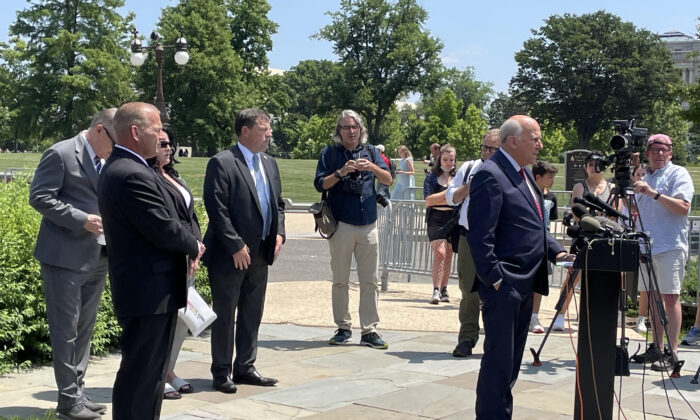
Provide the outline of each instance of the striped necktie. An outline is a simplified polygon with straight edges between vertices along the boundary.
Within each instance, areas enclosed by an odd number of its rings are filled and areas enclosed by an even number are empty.
[[[97,173],[99,174],[101,171],[102,167],[101,158],[100,160],[99,156],[95,156],[94,161],[95,168]]]

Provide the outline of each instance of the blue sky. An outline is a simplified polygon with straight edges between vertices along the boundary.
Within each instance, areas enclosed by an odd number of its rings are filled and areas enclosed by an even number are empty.
[[[645,2],[637,0],[588,0],[584,1],[548,0],[528,2],[502,0],[498,2],[457,0],[417,0],[428,11],[429,17],[426,26],[433,36],[440,38],[444,45],[442,55],[443,63],[448,66],[461,68],[473,66],[478,80],[492,82],[496,91],[506,91],[508,83],[516,70],[514,55],[531,35],[531,29],[538,29],[551,14],[583,14],[603,9],[619,16],[624,20],[656,33],[677,30],[696,37],[700,5],[699,0],[680,0],[667,3]],[[278,32],[273,38],[273,49],[269,55],[271,68],[288,69],[304,59],[335,59],[329,41],[309,39],[320,28],[330,22],[327,11],[337,10],[339,2],[326,0],[268,0],[272,7],[269,17],[279,25]],[[135,11],[137,29],[142,33],[149,33],[159,18],[161,8],[176,4],[177,0],[126,0],[124,11]],[[26,7],[28,0],[2,0],[2,10],[0,21],[0,41],[6,41],[8,27],[15,19],[17,10]]]

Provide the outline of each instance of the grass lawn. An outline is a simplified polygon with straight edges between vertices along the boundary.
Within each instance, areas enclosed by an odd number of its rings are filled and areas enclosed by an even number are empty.
[[[320,194],[313,188],[313,181],[317,160],[301,160],[279,159],[277,161],[281,172],[283,196],[295,202],[314,202],[319,200]],[[207,158],[193,157],[191,158],[180,158],[180,164],[175,166],[195,196],[201,197],[206,166]],[[0,153],[0,172],[4,172],[10,168],[21,168],[32,169],[36,167],[41,156],[41,153]],[[428,167],[421,161],[415,161],[415,183],[416,187],[422,187],[425,176],[423,170]],[[693,179],[696,194],[700,194],[700,166],[696,165],[686,165]],[[559,171],[555,179],[553,190],[564,190],[564,164],[557,164]],[[422,194],[417,194],[417,197],[422,197]],[[567,203],[559,203],[563,205]]]

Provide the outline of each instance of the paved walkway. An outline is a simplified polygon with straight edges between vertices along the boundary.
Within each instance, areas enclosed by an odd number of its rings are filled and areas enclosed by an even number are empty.
[[[481,354],[481,340],[471,358],[457,359],[450,356],[456,340],[458,298],[447,304],[428,305],[429,289],[425,284],[391,282],[389,291],[380,294],[381,335],[390,345],[387,351],[358,346],[359,330],[354,331],[354,344],[333,347],[327,344],[334,331],[330,306],[330,283],[326,279],[273,282],[268,285],[264,322],[261,326],[257,367],[264,375],[279,379],[278,387],[268,388],[241,385],[233,396],[213,390],[209,373],[210,345],[207,336],[186,340],[175,371],[194,386],[195,392],[175,401],[163,401],[163,419],[289,419],[293,418],[332,419],[372,418],[391,419],[466,419],[474,417],[475,390]],[[575,353],[571,344],[576,342],[577,322],[571,322],[571,332],[551,335],[542,354],[543,367],[531,367],[532,355],[526,353],[515,393],[515,419],[572,419],[574,403]],[[641,419],[645,410],[647,419],[675,418],[684,419],[698,418],[690,407],[700,412],[700,386],[689,383],[700,362],[700,346],[681,348],[681,358],[687,360],[680,378],[672,382],[658,374],[632,364],[632,377],[622,379],[621,392],[617,381],[616,390],[621,396],[622,410],[627,419]],[[56,394],[52,368],[44,367],[30,372],[0,377],[0,416],[43,416],[47,410],[55,408]],[[120,359],[118,353],[107,357],[92,359],[86,379],[87,389],[94,401],[111,406],[111,388]],[[558,291],[554,289],[542,304],[541,319],[544,324],[551,318]],[[643,338],[628,328],[625,333],[632,338],[630,352],[643,344]],[[352,317],[357,320],[357,287],[353,285],[351,292]],[[294,239],[292,234],[286,251],[291,253],[309,239]],[[530,334],[527,347],[538,347],[543,336]],[[299,238],[308,236],[306,230],[299,229]],[[451,286],[452,295],[457,295],[457,287]],[[111,419],[109,410],[103,419]]]

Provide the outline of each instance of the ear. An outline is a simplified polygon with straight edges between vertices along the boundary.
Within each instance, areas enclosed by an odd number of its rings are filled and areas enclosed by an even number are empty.
[[[130,127],[130,131],[132,138],[138,141],[139,139],[139,128],[135,125],[131,125]]]

